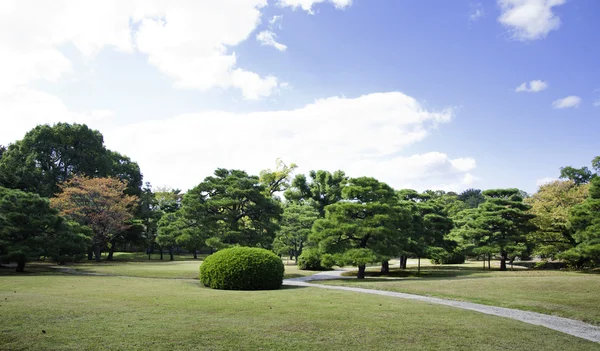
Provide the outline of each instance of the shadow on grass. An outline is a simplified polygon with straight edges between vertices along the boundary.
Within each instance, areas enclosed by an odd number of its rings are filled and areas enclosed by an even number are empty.
[[[470,267],[458,266],[454,267],[446,265],[444,266],[432,266],[422,267],[420,273],[413,267],[405,269],[395,268],[391,268],[389,273],[383,274],[378,271],[371,271],[367,270],[365,273],[365,277],[382,278],[406,278],[402,280],[416,280],[425,279],[430,280],[454,278],[485,278],[487,273],[499,271],[496,269],[491,271],[486,269],[485,272],[483,269],[476,267]],[[342,274],[342,276],[357,276],[357,271],[349,271]],[[390,279],[380,279],[377,281],[387,281]],[[369,279],[369,281],[376,281],[373,279]]]

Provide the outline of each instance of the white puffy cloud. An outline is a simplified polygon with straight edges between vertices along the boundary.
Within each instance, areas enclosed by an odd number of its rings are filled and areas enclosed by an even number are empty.
[[[315,4],[321,3],[326,1],[330,3],[336,7],[334,8],[340,9],[344,9],[352,5],[352,0],[279,0],[279,5],[283,7],[291,7],[295,9],[299,7],[308,12],[312,14],[313,10],[312,9]]]
[[[533,80],[529,82],[525,82],[518,86],[515,90],[517,92],[532,92],[534,93],[539,92],[544,90],[548,88],[548,83],[544,81],[540,80]]]
[[[173,80],[176,87],[203,91],[213,88],[239,88],[247,100],[271,95],[279,83],[275,77],[268,76],[264,77],[237,67],[237,60],[232,48],[248,38],[261,22],[261,8],[267,5],[267,0],[176,1],[156,0],[98,0],[94,1],[60,0],[45,2],[29,0],[9,0],[0,3],[0,91],[9,91],[15,87],[40,79],[56,81],[72,70],[71,63],[60,48],[72,44],[86,59],[91,59],[101,50],[107,47],[124,52],[138,51],[148,56],[148,62]]]
[[[218,167],[243,169],[256,174],[262,169],[270,167],[277,158],[301,165],[300,172],[306,172],[311,169],[344,170],[351,176],[373,176],[395,187],[411,187],[422,190],[439,185],[450,189],[466,187],[477,178],[470,174],[476,166],[475,160],[468,158],[452,158],[444,153],[432,152],[408,156],[400,154],[405,147],[423,140],[435,126],[449,122],[452,117],[452,110],[426,111],[415,99],[398,92],[370,94],[354,98],[333,97],[316,101],[299,109],[245,113],[214,111],[185,114],[161,120],[148,121],[107,130],[104,134],[108,146],[126,154],[138,161],[147,179],[155,184],[165,184],[186,189],[194,186]],[[134,141],[130,135],[137,135]]]
[[[560,18],[553,13],[553,8],[564,4],[567,0],[497,0],[501,10],[501,14],[497,21],[509,28],[512,33],[513,38],[523,41],[527,41],[539,39],[546,37],[550,32],[559,28],[561,24]]]
[[[258,41],[262,44],[261,45],[273,47],[279,51],[284,51],[287,49],[287,45],[280,43],[276,41],[276,34],[270,30],[266,30],[258,33],[256,37],[257,41]]]
[[[545,178],[538,179],[536,182],[537,187],[539,187],[546,184],[559,180],[559,179],[551,177],[543,177]]]
[[[72,111],[57,97],[37,90],[23,87],[19,87],[9,92],[0,92],[0,114],[3,126],[0,130],[0,144],[6,145],[22,138],[26,132],[40,124],[53,124],[58,122],[77,123],[86,123],[91,127],[103,129],[114,123],[116,115],[113,111],[104,110],[100,109],[96,110],[76,112]]]
[[[555,100],[552,104],[555,109],[559,109],[568,108],[578,107],[582,100],[579,96],[567,96],[567,97],[560,99]]]

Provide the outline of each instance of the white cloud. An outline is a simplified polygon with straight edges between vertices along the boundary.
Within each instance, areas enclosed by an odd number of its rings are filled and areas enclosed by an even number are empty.
[[[321,3],[326,1],[334,5],[338,9],[342,10],[352,5],[352,0],[279,0],[279,5],[283,7],[291,7],[295,9],[299,7],[308,12],[312,14],[313,10],[312,9],[315,4]]]
[[[600,107],[600,99],[596,100],[593,104],[593,106],[598,107]]]
[[[553,13],[553,7],[559,6],[564,4],[567,0],[497,0],[502,13],[498,20],[500,23],[509,28],[512,33],[513,38],[523,41],[527,41],[539,39],[546,37],[550,32],[559,28],[561,24],[560,18]]]
[[[276,41],[276,34],[268,29],[257,34],[256,38],[261,44],[261,45],[274,47],[276,49],[280,51],[284,51],[287,49],[287,45],[280,43]]]
[[[231,49],[247,39],[261,21],[261,8],[267,5],[267,0],[243,0],[197,1],[190,0],[168,1],[115,0],[89,1],[60,0],[49,2],[41,2],[30,0],[2,1],[0,8],[0,91],[9,91],[15,87],[37,80],[56,81],[72,70],[70,61],[60,49],[71,43],[86,59],[91,59],[105,47],[124,52],[138,51],[148,56],[148,62],[173,80],[175,87],[203,91],[213,88],[240,88],[246,98],[269,96],[277,88],[278,82],[275,77],[264,77],[237,67],[237,57]],[[245,79],[240,79],[240,72],[245,72]]]
[[[278,24],[278,28],[281,29],[281,24],[283,16],[281,15],[274,15],[269,21],[269,29],[273,29],[274,28],[276,24]]]
[[[469,14],[469,20],[472,21],[476,21],[484,17],[485,16],[485,12],[483,7],[481,3],[476,3],[478,4],[471,5],[471,10]]]
[[[559,180],[557,178],[547,177],[543,177],[545,178],[538,179],[536,182],[537,187],[539,187],[546,184]]]
[[[578,107],[582,100],[580,97],[576,96],[569,96],[564,98],[555,100],[552,104],[554,108],[558,109],[567,108]]]
[[[421,141],[429,135],[429,130],[452,119],[452,110],[427,111],[413,98],[398,92],[370,94],[351,99],[339,97],[322,99],[298,109],[247,113],[232,113],[217,111],[185,114],[162,120],[154,120],[109,130],[104,133],[108,147],[124,153],[139,162],[147,180],[157,184],[167,184],[185,189],[194,186],[219,167],[244,169],[255,174],[271,165],[277,157],[299,164],[303,173],[311,169],[345,170],[350,176],[373,176],[395,187],[411,187],[423,189],[439,184],[449,187],[466,187],[474,178],[470,174],[476,166],[475,160],[468,158],[452,158],[444,153],[432,152],[408,156],[401,155],[402,150],[407,146]],[[132,132],[136,135],[135,141],[128,137]]]
[[[532,92],[534,93],[539,92],[544,90],[548,88],[548,83],[544,81],[540,80],[533,80],[529,82],[525,82],[518,86],[515,90],[517,92]]]

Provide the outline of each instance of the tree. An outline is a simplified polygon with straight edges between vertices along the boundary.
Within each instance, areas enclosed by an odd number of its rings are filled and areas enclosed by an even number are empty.
[[[92,247],[94,251],[96,262],[100,261],[100,257],[102,250],[114,244],[120,233],[129,228],[138,199],[134,196],[125,194],[127,183],[114,178],[89,178],[76,175],[60,186],[61,192],[55,198],[51,199],[52,206],[60,210],[61,214],[82,225],[89,227],[93,233]]]
[[[462,240],[480,250],[484,249],[488,252],[494,252],[500,255],[501,266],[499,270],[506,270],[506,262],[510,256],[514,256],[526,250],[524,246],[527,234],[536,229],[531,220],[535,216],[527,212],[531,206],[524,204],[518,189],[495,189],[482,192],[487,200],[477,208],[469,211],[469,215],[455,233],[460,236]]]
[[[541,186],[537,192],[531,197],[524,201],[531,206],[529,212],[535,216],[532,221],[536,226],[538,230],[531,232],[528,236],[528,242],[532,243],[535,247],[535,252],[544,258],[556,259],[560,253],[564,252],[576,246],[577,242],[574,236],[574,231],[571,223],[569,219],[569,214],[574,206],[578,205],[584,202],[588,196],[589,184],[584,184],[578,185],[572,180],[566,180],[562,181],[555,181]]]
[[[51,197],[60,191],[60,184],[66,181],[73,175],[82,175],[90,177],[106,177],[111,176],[127,181],[130,195],[139,195],[142,177],[138,165],[126,157],[106,149],[103,143],[103,137],[100,132],[90,129],[86,125],[59,123],[53,126],[45,125],[39,125],[27,133],[22,140],[10,145],[0,160],[0,185],[38,194],[43,197]]]
[[[293,163],[288,166],[281,159],[277,159],[276,163],[277,165],[275,170],[271,170],[269,169],[261,171],[259,177],[261,183],[265,188],[265,193],[270,197],[277,193],[283,192],[290,186],[289,181],[292,173],[297,167],[297,165]]]
[[[342,191],[348,179],[343,171],[337,171],[333,173],[321,170],[317,171],[312,170],[309,174],[310,180],[309,182],[304,174],[297,175],[292,182],[291,187],[283,194],[288,201],[304,203],[307,202],[313,205],[318,210],[321,217],[325,215],[325,206],[336,203],[342,199]]]
[[[3,155],[6,150],[6,147],[2,145],[0,145],[0,160],[2,159]]]
[[[478,207],[481,203],[485,202],[485,198],[481,191],[482,190],[470,188],[465,190],[461,193],[458,195],[458,199],[462,201],[466,204],[468,208],[474,208]]]
[[[51,208],[48,200],[40,197],[36,194],[0,187],[0,259],[9,261],[13,260],[17,262],[16,272],[23,272],[27,260],[47,256],[56,258],[60,260],[65,255],[71,255],[84,252],[85,246],[81,246],[87,239],[79,228],[70,225],[59,215],[57,211]]]
[[[319,217],[319,213],[312,206],[305,204],[289,204],[284,208],[279,231],[276,233],[273,245],[274,250],[279,254],[288,254],[294,257],[295,261],[298,262],[298,257],[302,252],[314,223]]]
[[[325,208],[325,218],[316,221],[310,236],[310,241],[315,242],[323,252],[334,254],[335,259],[339,265],[351,264],[358,267],[358,278],[363,280],[367,263],[386,261],[400,252],[404,241],[398,230],[402,226],[399,222],[402,217],[398,212],[403,210],[395,206],[397,199],[394,191],[391,187],[372,178],[363,177],[350,179],[347,186],[343,188],[342,195],[343,200],[329,205]]]
[[[594,176],[594,174],[586,167],[579,168],[575,168],[570,166],[560,167],[560,179],[565,179],[572,180],[575,184],[579,185],[589,183]]]
[[[180,218],[185,222],[187,228],[194,228],[205,233],[214,245],[229,245],[256,246],[266,248],[270,248],[273,242],[277,225],[276,221],[280,218],[282,211],[280,204],[267,195],[264,186],[260,184],[258,177],[248,175],[245,171],[235,170],[217,169],[214,176],[208,177],[201,183],[183,196]]]
[[[600,264],[600,177],[594,177],[591,181],[589,189],[589,197],[582,203],[573,207],[569,214],[569,221],[571,222],[574,232],[573,237],[575,240],[576,246],[563,253],[559,254],[559,258],[563,259],[571,265],[579,268],[584,267],[592,267]]]
[[[416,191],[409,189],[398,191],[400,203],[410,209],[411,216],[410,225],[409,243],[405,250],[405,254],[409,253],[416,255],[419,260],[418,271],[420,274],[420,257],[426,257],[433,248],[444,248],[448,246],[444,239],[453,227],[453,222],[444,211],[441,199],[445,199],[446,194],[430,192],[419,194]]]

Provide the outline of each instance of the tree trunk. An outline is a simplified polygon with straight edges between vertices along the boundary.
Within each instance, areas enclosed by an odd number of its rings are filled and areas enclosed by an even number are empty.
[[[114,244],[110,246],[109,252],[107,257],[107,261],[113,261],[114,248],[115,246]]]
[[[175,260],[174,259],[174,251],[172,246],[169,250],[170,260],[171,261]]]
[[[402,269],[406,269],[407,267],[407,257],[406,255],[402,255],[400,258],[400,268]]]
[[[87,256],[87,260],[92,261],[93,259],[94,248],[91,245],[88,249]]]
[[[488,254],[488,270],[491,270],[491,254]]]
[[[100,262],[101,256],[101,248],[98,246],[94,248],[95,257],[95,261],[98,262]]]
[[[160,260],[163,260],[163,249],[161,245],[160,250]]]
[[[197,256],[197,250],[194,249],[193,255],[194,259],[195,259],[199,258]]]
[[[418,275],[420,275],[420,267],[421,269],[420,262],[421,264],[420,256],[418,256]]]
[[[17,262],[16,272],[20,272],[18,273],[24,272],[25,265],[26,261],[24,257],[22,257],[18,259]]]
[[[507,257],[507,253],[505,252],[501,252],[501,256],[500,269],[502,271],[506,271],[507,269],[506,263]]]
[[[381,270],[380,274],[389,274],[390,270],[389,265],[389,261],[383,261],[382,263]]]
[[[360,279],[364,279],[365,277],[365,273],[366,265],[359,265],[358,267],[358,271],[357,278]]]

